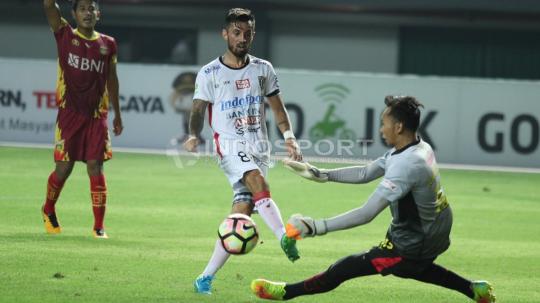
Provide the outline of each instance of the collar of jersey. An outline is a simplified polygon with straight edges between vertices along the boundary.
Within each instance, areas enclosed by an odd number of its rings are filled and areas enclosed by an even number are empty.
[[[88,38],[81,34],[78,30],[79,29],[76,29],[72,32],[78,36],[83,39],[85,40],[92,41],[97,40],[99,37],[99,33],[93,30],[92,37]]]
[[[416,137],[418,138],[414,141],[405,146],[398,150],[396,150],[390,155],[395,155],[400,153],[404,151],[410,147],[415,145],[419,144],[421,140],[420,137]]]
[[[250,56],[248,55],[245,65],[241,67],[235,68],[236,67],[232,67],[224,63],[223,56],[220,56],[219,59],[220,63],[226,67],[233,70],[240,70],[248,66],[251,60]]]

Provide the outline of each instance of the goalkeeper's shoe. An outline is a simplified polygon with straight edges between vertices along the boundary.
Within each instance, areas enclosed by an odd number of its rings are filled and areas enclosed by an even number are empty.
[[[294,262],[300,258],[298,250],[296,246],[296,240],[292,238],[287,237],[287,234],[283,234],[280,243],[282,249],[285,253],[288,259],[292,262]]]
[[[194,289],[196,293],[210,295],[212,294],[211,291],[212,282],[214,278],[214,276],[213,275],[209,275],[203,276],[201,273],[201,275],[197,277],[194,283]]]
[[[45,213],[43,207],[41,211],[43,219],[46,232],[50,234],[57,234],[61,233],[61,228],[58,222],[57,216],[54,212],[49,214]]]
[[[493,289],[489,282],[485,281],[473,281],[471,284],[471,288],[474,294],[474,298],[475,302],[480,303],[491,303],[496,302],[496,298],[493,292]]]
[[[94,238],[103,239],[108,239],[108,235],[107,234],[103,228],[99,229],[93,229],[93,234]]]
[[[274,300],[284,300],[283,298],[286,292],[285,287],[286,283],[282,282],[273,282],[268,280],[262,279],[256,279],[251,282],[251,289],[256,296],[263,299]]]

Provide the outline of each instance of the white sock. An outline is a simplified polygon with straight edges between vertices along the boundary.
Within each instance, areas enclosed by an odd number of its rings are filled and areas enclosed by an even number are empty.
[[[214,276],[219,269],[225,264],[228,259],[230,255],[230,254],[225,251],[221,244],[220,240],[218,239],[217,239],[215,244],[214,251],[207,265],[202,274],[204,276]]]
[[[263,198],[255,202],[259,214],[266,224],[274,233],[276,237],[280,240],[285,233],[285,229],[279,209],[275,203],[271,198]]]

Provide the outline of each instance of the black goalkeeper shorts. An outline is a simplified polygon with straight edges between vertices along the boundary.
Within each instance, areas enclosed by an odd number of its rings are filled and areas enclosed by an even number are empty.
[[[374,247],[365,254],[366,257],[371,263],[378,273],[384,276],[391,274],[404,278],[411,278],[421,273],[434,262],[435,258],[425,259],[412,259],[401,256],[390,241],[386,239],[377,246]]]

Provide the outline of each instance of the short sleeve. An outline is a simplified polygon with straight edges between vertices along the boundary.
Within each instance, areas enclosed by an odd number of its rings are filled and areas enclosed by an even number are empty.
[[[397,201],[409,193],[414,183],[414,180],[408,176],[413,175],[410,171],[411,168],[406,165],[402,166],[398,164],[394,164],[386,168],[385,174],[382,180],[376,188],[376,192],[382,196],[382,197],[391,202]]]
[[[110,47],[110,62],[114,64],[117,64],[117,60],[118,48],[116,40],[112,37],[109,36],[108,39]]]
[[[211,73],[207,73],[203,68],[198,73],[196,79],[195,85],[195,89],[193,99],[197,99],[209,102],[210,103],[214,103],[214,93],[212,82],[210,78]]]
[[[115,39],[111,37],[111,46],[112,50],[111,51],[111,56],[113,59],[115,64],[117,61],[118,47],[117,43]]]
[[[71,30],[71,28],[69,24],[66,19],[62,18],[61,19],[61,24],[59,28],[55,33],[54,31],[55,40],[56,38],[57,43],[59,43],[69,30],[70,32]]]
[[[265,86],[265,90],[264,94],[266,97],[270,97],[276,95],[280,93],[279,83],[276,72],[275,71],[272,65],[273,64],[268,63],[268,65],[266,79],[267,84]]]

